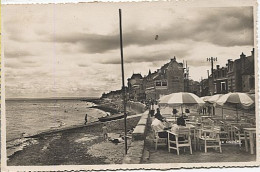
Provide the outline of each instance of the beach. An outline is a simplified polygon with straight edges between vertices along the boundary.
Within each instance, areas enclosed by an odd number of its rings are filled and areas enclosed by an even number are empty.
[[[89,164],[121,164],[124,156],[124,142],[117,143],[113,143],[109,141],[104,141],[102,131],[103,123],[97,121],[97,117],[92,116],[93,120],[86,125],[82,124],[84,121],[80,118],[81,122],[79,124],[58,128],[54,128],[28,136],[19,139],[24,140],[19,148],[16,148],[13,152],[9,154],[7,164],[10,165],[50,165]],[[87,103],[93,105],[87,108],[93,111],[96,109],[104,114],[108,112],[112,114],[117,114],[119,110],[113,108],[115,104],[110,104],[101,100]],[[123,119],[119,119],[114,122],[107,122],[106,126],[109,128],[109,136],[114,137],[120,137],[120,134],[123,135]],[[137,112],[128,108],[129,115],[134,117],[128,120],[128,131],[130,132],[139,120],[140,116],[133,116]],[[128,144],[131,144],[131,139],[129,139]]]

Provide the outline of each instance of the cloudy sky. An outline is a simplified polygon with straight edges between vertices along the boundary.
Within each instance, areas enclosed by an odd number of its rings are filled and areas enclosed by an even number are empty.
[[[213,56],[218,58],[217,64],[224,66],[228,59],[237,59],[242,52],[249,56],[254,45],[253,7],[187,7],[183,8],[165,3],[127,3],[119,4],[89,3],[87,4],[30,5],[8,6],[3,6],[3,27],[5,66],[6,97],[50,97],[99,96],[104,92],[117,89],[121,87],[118,8],[122,8],[125,69],[125,78],[131,77],[133,72],[147,75],[149,68],[153,72],[175,56],[178,62],[187,61],[190,68],[190,78],[199,81],[201,77],[206,78],[210,65],[205,58]],[[154,39],[158,35],[158,40]]]

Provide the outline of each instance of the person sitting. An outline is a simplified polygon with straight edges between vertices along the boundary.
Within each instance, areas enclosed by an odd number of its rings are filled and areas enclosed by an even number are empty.
[[[178,121],[177,124],[173,124],[171,128],[171,132],[175,133],[179,132],[177,131],[181,129],[181,128],[185,128],[185,126],[178,124]],[[173,140],[177,139],[174,137],[176,136],[171,134],[169,139],[173,141]],[[184,137],[178,137],[179,142],[180,141],[184,141],[185,140]]]
[[[155,131],[156,132],[157,132],[159,137],[162,138],[167,138],[168,136],[167,130],[171,128],[170,126],[169,128],[169,124],[166,120],[163,122],[160,120],[156,118],[155,118],[152,123],[151,125],[152,127]]]
[[[180,126],[186,126],[185,118],[182,116],[178,118],[177,119],[177,125]]]
[[[161,109],[157,108],[157,113],[156,111],[155,118],[156,118],[161,121],[163,122],[164,121],[164,117],[161,115],[160,110]]]
[[[189,109],[185,109],[184,119],[185,118],[189,118],[187,117],[191,114],[190,113]]]
[[[176,116],[178,112],[178,110],[177,109],[173,109],[172,113],[175,118],[176,121]]]

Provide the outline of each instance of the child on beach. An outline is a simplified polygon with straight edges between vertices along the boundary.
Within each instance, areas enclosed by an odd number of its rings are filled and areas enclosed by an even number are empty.
[[[107,141],[108,139],[108,130],[106,124],[104,124],[104,126],[102,128],[103,133],[103,137],[104,141]]]

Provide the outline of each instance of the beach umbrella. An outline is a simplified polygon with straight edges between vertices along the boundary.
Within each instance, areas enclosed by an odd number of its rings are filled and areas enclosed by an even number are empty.
[[[212,96],[206,101],[211,104],[212,104],[213,111],[213,115],[215,115],[215,111],[216,101],[224,94],[217,94]],[[223,117],[223,107],[222,109],[222,119]]]
[[[207,98],[207,102],[212,103],[212,104],[216,103],[217,100],[222,96],[224,95],[221,94],[217,94],[212,96],[208,99]]]
[[[232,93],[229,93],[222,96],[216,101],[217,104],[221,106],[226,105],[224,104],[228,105],[229,104],[234,105],[236,106],[237,122],[238,120],[238,105],[241,105],[245,107],[250,107],[254,102],[250,96],[246,93],[243,93],[236,92]]]
[[[203,97],[200,98],[205,102],[208,101],[209,98],[211,98],[211,96],[205,96]]]
[[[174,93],[164,96],[159,99],[159,105],[164,105],[171,106],[175,107],[175,106],[179,105],[181,106],[182,116],[183,114],[183,110],[182,106],[185,105],[200,105],[200,106],[204,105],[205,102],[199,98],[199,97],[192,93],[182,92],[177,92],[179,93]]]

